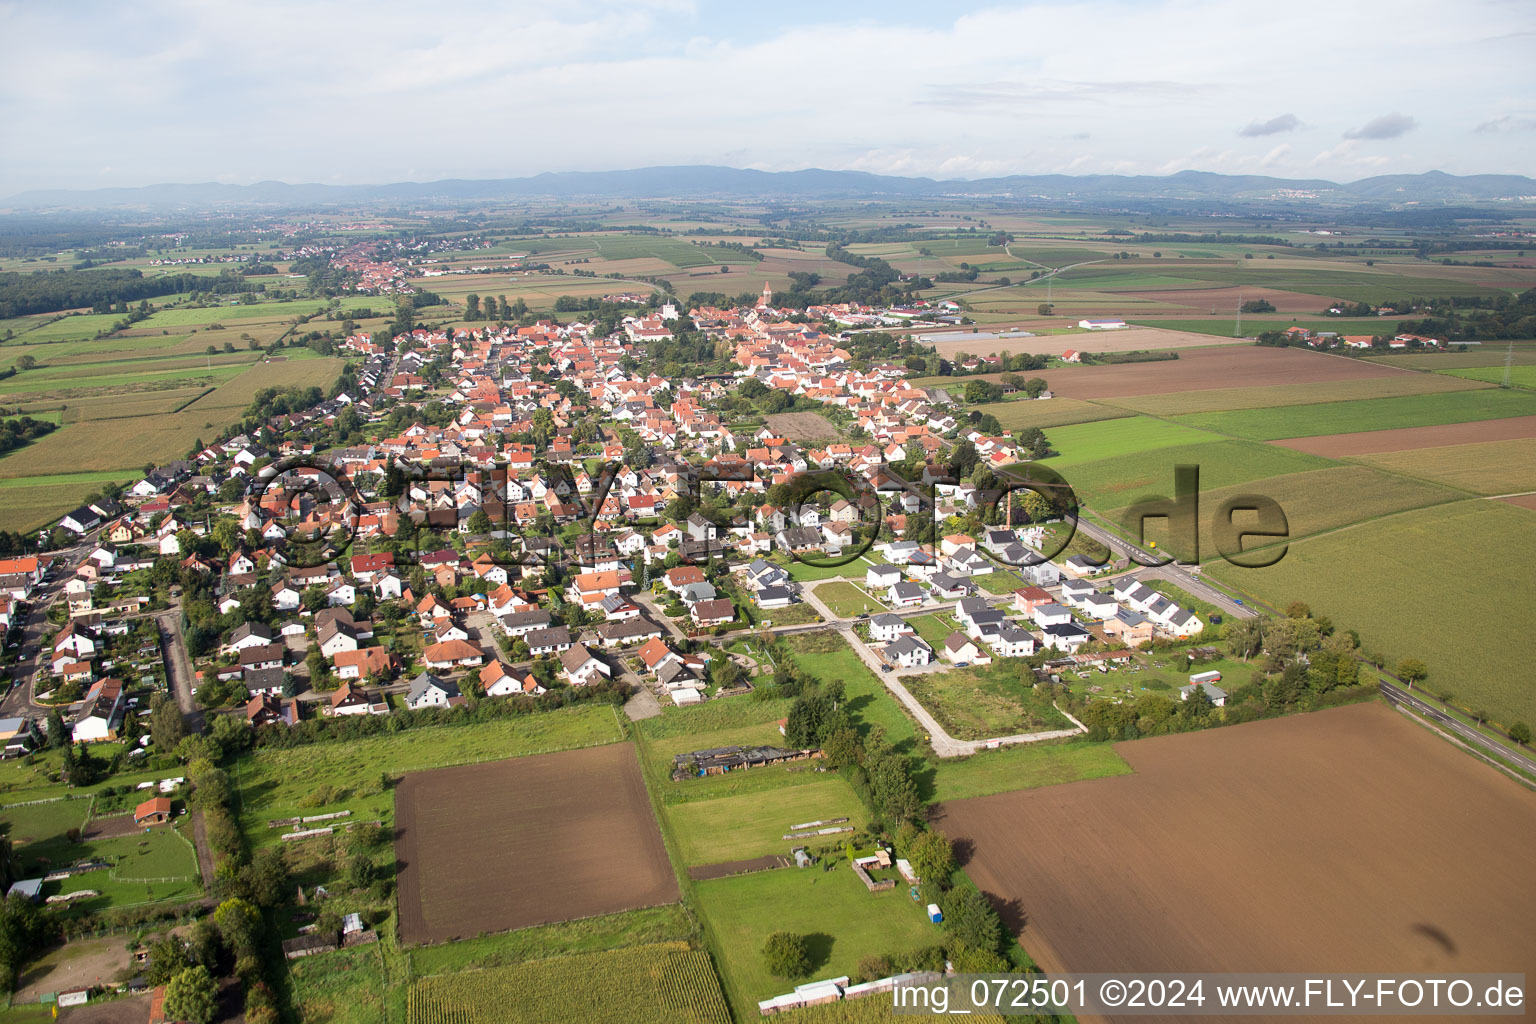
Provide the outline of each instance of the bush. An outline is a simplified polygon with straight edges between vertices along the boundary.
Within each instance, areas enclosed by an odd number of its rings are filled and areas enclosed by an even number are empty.
[[[772,975],[789,980],[805,976],[810,971],[810,960],[806,941],[804,936],[788,932],[775,932],[769,936],[763,948],[764,963]]]

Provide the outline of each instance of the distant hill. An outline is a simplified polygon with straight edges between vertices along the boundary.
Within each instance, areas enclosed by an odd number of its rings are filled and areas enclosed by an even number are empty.
[[[1438,171],[1409,175],[1384,175],[1342,184],[1319,179],[1302,180],[1189,171],[1163,176],[1083,175],[1021,175],[975,180],[938,180],[819,169],[773,172],[702,165],[610,171],[545,173],[529,177],[480,180],[455,179],[375,185],[335,185],[264,182],[251,185],[173,184],[91,190],[34,190],[10,197],[2,205],[12,210],[102,209],[117,207],[194,208],[229,206],[299,207],[384,202],[426,203],[544,197],[678,198],[735,197],[809,199],[990,196],[1098,203],[1111,200],[1234,201],[1274,198],[1344,204],[1480,202],[1536,197],[1536,179],[1515,175],[1452,175]]]

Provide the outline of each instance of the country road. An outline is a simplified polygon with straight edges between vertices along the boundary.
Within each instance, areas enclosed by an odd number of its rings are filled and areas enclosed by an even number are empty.
[[[1393,704],[1405,706],[1454,734],[1457,738],[1515,765],[1536,779],[1536,758],[1494,740],[1413,694],[1405,687],[1383,680],[1379,683],[1382,694]]]

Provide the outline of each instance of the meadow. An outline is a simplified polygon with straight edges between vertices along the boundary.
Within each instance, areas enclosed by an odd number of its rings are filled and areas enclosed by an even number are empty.
[[[819,868],[770,870],[701,882],[695,887],[700,913],[719,953],[715,960],[738,1020],[756,1019],[756,1002],[792,989],[795,983],[771,976],[764,965],[761,949],[769,934],[780,930],[807,935],[813,963],[809,978],[825,978],[856,973],[859,958],[870,954],[904,952],[943,942],[943,932],[924,918],[921,907],[909,898],[905,887],[871,894],[844,861],[827,872]]]
[[[1208,433],[1165,421],[1144,416],[1122,418],[1058,427],[1047,432],[1047,438],[1052,448],[1060,453],[1040,463],[1058,469],[1116,456],[1124,456],[1155,449],[1187,445],[1213,440]]]
[[[1075,463],[1062,473],[1083,504],[1106,509],[1120,509],[1151,495],[1173,496],[1175,466],[1182,464],[1198,465],[1202,490],[1220,488],[1333,465],[1330,461],[1270,445],[1234,440],[1213,440],[1202,443],[1169,446]],[[1040,464],[1051,467],[1054,460],[1046,460]]]
[[[1494,384],[1503,384],[1506,380],[1512,386],[1530,389],[1536,388],[1536,365],[1525,364],[1523,365],[1497,366],[1469,369],[1456,369],[1445,371],[1449,375],[1464,379],[1488,382]]]
[[[393,794],[383,777],[444,767],[613,743],[624,737],[613,708],[587,706],[447,728],[422,728],[391,735],[287,749],[260,749],[241,759],[231,773],[236,784],[242,828],[253,847],[277,842],[278,831],[267,827],[270,820],[346,809],[366,819],[389,818],[393,807]],[[316,778],[325,778],[328,789],[319,792],[331,799],[317,800]]]
[[[853,826],[861,826],[867,819],[867,811],[847,783],[837,776],[818,780],[801,773],[771,791],[720,797],[666,806],[666,812],[677,838],[684,865],[694,866],[750,859],[773,854],[787,856],[795,842],[782,839],[792,825],[841,817],[848,818]]]
[[[1278,565],[1251,571],[1218,561],[1205,570],[1218,581],[1279,608],[1299,599],[1340,624],[1360,630],[1365,650],[1382,654],[1389,666],[1406,657],[1420,658],[1430,669],[1426,687],[1436,692],[1453,691],[1460,706],[1486,709],[1502,725],[1518,719],[1536,723],[1536,689],[1529,686],[1530,636],[1516,625],[1520,609],[1536,608],[1536,548],[1529,543],[1536,513],[1495,501],[1467,500],[1410,511],[1294,543]]]
[[[1237,437],[1259,441],[1468,422],[1536,414],[1536,396],[1523,391],[1479,390],[1269,408],[1255,408],[1225,412],[1192,414],[1176,417],[1179,423]]]
[[[851,582],[834,582],[822,583],[815,588],[814,595],[835,614],[842,618],[851,618],[867,612],[871,614],[885,610],[885,605],[876,597],[869,594],[860,579],[858,586]],[[860,571],[855,574],[862,577],[864,572]]]
[[[1021,671],[1019,663],[1009,659],[997,659],[991,664],[907,676],[901,682],[950,734],[960,739],[981,739],[1058,729],[1071,728],[1070,722],[1046,700],[1036,697],[1031,685],[1032,679]]]
[[[729,1024],[731,1016],[706,953],[692,950],[680,942],[564,957],[418,980],[409,988],[406,1024],[533,1024],[553,1020],[616,1024]]]

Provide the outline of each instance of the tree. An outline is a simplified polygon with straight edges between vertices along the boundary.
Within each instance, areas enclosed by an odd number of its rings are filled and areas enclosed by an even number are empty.
[[[216,1012],[217,985],[206,967],[199,965],[182,970],[173,977],[167,987],[163,1011],[168,1019],[191,1022],[191,1024],[209,1024]]]
[[[920,879],[943,885],[947,884],[954,867],[954,857],[952,845],[947,837],[937,831],[928,831],[920,834],[907,850],[907,858]]]
[[[37,359],[33,356],[29,354],[25,354],[17,359],[15,365],[18,370],[23,371],[31,370],[37,366]]]
[[[1037,314],[1041,316],[1050,316],[1053,312],[1053,305],[1050,303],[1040,303],[1037,308]]]
[[[47,745],[51,748],[57,748],[66,744],[69,733],[61,710],[56,706],[50,711],[47,721]]]
[[[243,899],[232,898],[224,901],[214,910],[213,919],[224,942],[237,956],[247,952],[256,952],[261,926],[261,915],[256,906]]]
[[[1527,745],[1531,742],[1532,734],[1531,726],[1523,721],[1516,721],[1509,726],[1508,734],[1513,741],[1521,745]]]
[[[1259,653],[1263,644],[1263,631],[1261,620],[1254,618],[1234,618],[1225,623],[1222,628],[1222,634],[1230,652],[1246,661],[1251,657]]]
[[[174,700],[164,693],[156,693],[151,700],[151,714],[150,735],[157,752],[162,753],[171,753],[186,735],[186,727],[180,710]]]
[[[481,535],[490,533],[492,529],[492,520],[482,507],[476,510],[469,518],[467,526],[471,534]]]
[[[996,952],[1002,933],[1001,923],[996,913],[979,890],[967,885],[949,890],[938,901],[942,912],[946,929],[962,944],[981,951]]]
[[[1423,681],[1428,675],[1428,668],[1421,660],[1414,658],[1405,658],[1398,662],[1396,669],[1396,675],[1411,686],[1415,683]]]
[[[763,948],[764,963],[774,976],[790,980],[804,976],[810,972],[810,959],[805,936],[783,931],[770,934]]]
[[[182,971],[193,966],[193,959],[187,946],[178,936],[167,935],[150,947],[146,980],[151,985],[159,985],[166,984]]]

